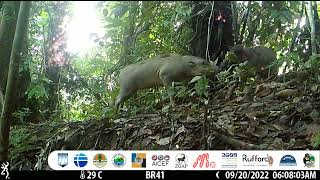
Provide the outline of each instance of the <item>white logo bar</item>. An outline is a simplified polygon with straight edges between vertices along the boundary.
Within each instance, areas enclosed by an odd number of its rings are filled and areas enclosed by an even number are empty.
[[[48,158],[48,163],[51,168],[55,170],[320,170],[320,151],[230,151],[176,151],[138,151],[55,151],[50,154]]]

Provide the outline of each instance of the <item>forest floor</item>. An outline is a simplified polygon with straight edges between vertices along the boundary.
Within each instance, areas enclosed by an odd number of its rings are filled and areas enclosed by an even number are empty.
[[[285,76],[287,80],[272,80],[262,83],[249,85],[238,83],[232,83],[220,89],[210,93],[210,98],[207,106],[203,105],[197,108],[192,107],[192,103],[183,103],[169,109],[169,113],[165,113],[160,110],[128,117],[109,119],[91,120],[79,122],[47,122],[40,124],[32,124],[13,127],[11,133],[11,144],[10,148],[11,162],[11,168],[27,170],[34,169],[48,169],[47,158],[51,151],[64,149],[71,150],[128,150],[132,149],[139,150],[199,150],[203,149],[218,150],[231,149],[235,150],[254,149],[274,150],[289,149],[293,150],[302,149],[314,149],[314,140],[316,135],[319,141],[320,129],[320,87],[318,75],[305,72],[295,72]]]

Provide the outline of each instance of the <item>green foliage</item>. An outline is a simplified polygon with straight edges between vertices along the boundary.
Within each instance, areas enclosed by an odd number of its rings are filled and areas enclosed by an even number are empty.
[[[316,133],[318,134],[314,134],[316,135],[311,139],[312,145],[316,150],[319,146],[320,144],[320,132]]]
[[[319,70],[320,66],[320,54],[318,54],[310,56],[309,60],[304,63],[304,67],[307,69],[309,69],[313,71],[315,71]]]
[[[28,134],[28,130],[26,128],[20,127],[19,128],[15,128],[14,132],[13,130],[10,139],[10,158],[11,162],[16,162],[23,161],[19,155],[22,154],[19,152],[27,152],[30,150],[34,150],[34,144],[25,143],[25,142],[29,142],[30,138],[35,138],[38,136],[30,136],[30,134]]]
[[[26,117],[30,115],[31,115],[32,112],[31,111],[29,108],[22,108],[22,109],[18,111],[13,114],[19,121],[20,123],[24,123],[23,122],[24,117]]]
[[[171,97],[175,99],[182,99],[186,97],[194,96],[195,95],[200,97],[204,97],[208,98],[209,94],[208,95],[209,83],[209,79],[206,78],[208,77],[202,76],[196,76],[196,77],[192,79],[189,83],[189,88],[182,82],[175,83],[163,93],[163,99],[165,100],[169,100],[170,96]],[[167,109],[169,107],[167,107],[163,109]]]
[[[29,87],[29,88],[26,93],[27,93],[28,97],[28,100],[33,100],[31,99],[39,100],[39,101],[48,99],[48,94],[44,86],[45,85],[38,83],[40,84],[31,84]]]
[[[197,94],[197,95],[202,96],[208,97],[209,79],[208,81],[207,77],[203,76],[200,77],[202,78],[199,78],[196,82],[194,89]]]

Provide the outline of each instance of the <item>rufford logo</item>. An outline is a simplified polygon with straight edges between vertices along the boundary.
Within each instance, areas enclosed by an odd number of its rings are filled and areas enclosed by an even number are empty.
[[[152,158],[152,166],[159,167],[168,166],[170,158],[170,156],[168,155],[153,155]]]
[[[187,156],[183,153],[178,153],[180,154],[177,154],[175,159],[176,161],[175,168],[185,168],[189,165],[187,165],[188,160]]]
[[[215,162],[210,160],[209,155],[209,153],[205,153],[203,154],[198,156],[196,160],[193,165],[193,168],[199,167],[200,168],[204,167],[207,168],[214,168],[216,167],[216,163]]]
[[[269,155],[267,154],[266,156],[252,155],[243,154],[242,157],[242,161],[244,166],[272,166],[273,164],[273,158]]]

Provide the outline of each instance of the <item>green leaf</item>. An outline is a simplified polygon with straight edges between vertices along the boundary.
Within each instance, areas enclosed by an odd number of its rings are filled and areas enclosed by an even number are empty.
[[[191,84],[198,81],[203,77],[201,76],[196,76],[188,83]]]
[[[48,12],[47,12],[43,10],[40,12],[40,17],[44,19],[48,19],[49,17],[49,16]]]

